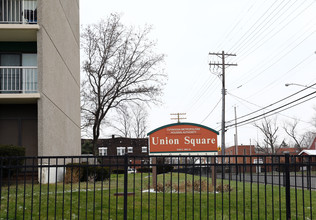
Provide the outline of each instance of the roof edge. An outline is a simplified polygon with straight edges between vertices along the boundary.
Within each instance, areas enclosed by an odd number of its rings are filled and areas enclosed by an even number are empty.
[[[303,155],[301,154],[305,153],[312,156],[316,155],[316,150],[303,150],[297,155]]]
[[[180,125],[191,125],[199,127],[204,128],[213,132],[217,134],[218,136],[219,134],[219,132],[213,129],[206,126],[200,124],[192,123],[184,122],[186,123],[174,123],[165,125],[157,128],[147,133],[147,135],[151,135],[151,134],[164,128],[169,127]]]

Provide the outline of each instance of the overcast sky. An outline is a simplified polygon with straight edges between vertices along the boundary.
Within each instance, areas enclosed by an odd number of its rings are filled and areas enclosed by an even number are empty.
[[[149,24],[153,26],[152,39],[156,39],[158,43],[157,51],[166,54],[165,71],[169,77],[162,99],[165,104],[158,106],[152,106],[149,110],[149,131],[161,126],[175,122],[170,120],[170,113],[186,113],[186,122],[202,124],[220,131],[221,111],[221,81],[217,74],[221,73],[221,69],[210,68],[208,63],[216,60],[214,56],[209,56],[209,52],[224,52],[236,54],[236,57],[228,57],[226,62],[239,64],[226,69],[226,87],[228,93],[226,97],[226,121],[234,119],[234,106],[237,106],[237,116],[243,116],[286,97],[304,88],[292,85],[286,88],[285,83],[296,83],[304,85],[309,85],[316,82],[316,1],[312,0],[297,1],[291,0],[216,0],[162,0],[158,1],[146,0],[80,0],[81,25],[94,23],[114,12],[122,13],[122,20],[124,24],[139,27]],[[313,128],[309,122],[316,112],[313,108],[316,98],[276,115],[280,126],[296,117],[300,119],[300,129],[302,133]],[[238,127],[238,144],[249,144],[251,138],[252,144],[260,138],[260,134],[252,123]],[[315,91],[309,89],[265,110],[273,109]],[[233,145],[235,129],[231,127],[226,134],[226,140],[227,146]],[[260,111],[256,114],[240,119],[241,121],[264,112]],[[105,132],[104,137],[111,135]]]

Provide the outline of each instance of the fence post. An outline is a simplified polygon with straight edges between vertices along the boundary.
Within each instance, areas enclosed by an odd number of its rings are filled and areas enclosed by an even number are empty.
[[[311,171],[311,157],[307,157],[308,161],[307,170],[306,178],[307,176],[307,189],[310,189],[311,191],[311,174],[312,176]]]
[[[1,162],[0,171],[0,212],[1,210],[1,204],[2,198],[1,200],[2,196],[2,188],[3,174],[3,158],[0,158],[0,164]]]
[[[152,177],[153,187],[155,191],[157,188],[157,159],[156,157],[152,157]]]
[[[127,204],[128,188],[128,154],[125,154],[124,157],[124,220],[127,220]]]
[[[212,169],[212,184],[215,190],[216,188],[216,159],[215,157],[211,157],[211,162],[213,165],[211,169]]]
[[[290,157],[289,153],[285,153],[285,179],[286,201],[286,219],[289,220],[291,219],[291,213],[290,196],[290,172],[289,165],[290,167],[289,158]]]

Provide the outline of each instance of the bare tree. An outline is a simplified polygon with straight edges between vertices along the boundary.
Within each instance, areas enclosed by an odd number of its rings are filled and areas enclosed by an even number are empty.
[[[148,115],[145,106],[140,104],[130,104],[132,105],[125,106],[118,108],[118,110],[113,123],[111,125],[121,136],[125,137],[146,138],[147,120]]]
[[[311,131],[307,131],[309,132],[306,132],[302,135],[304,135],[304,139],[302,143],[302,146],[306,148],[309,148],[311,145],[316,136],[316,133]]]
[[[260,130],[263,135],[263,145],[259,145],[259,143],[257,143],[257,146],[258,150],[263,152],[267,154],[276,154],[278,150],[280,147],[276,145],[278,138],[278,137],[277,133],[279,129],[276,122],[277,121],[276,118],[272,119],[264,118],[261,122],[260,124],[255,123],[254,126]]]
[[[108,19],[87,27],[83,30],[82,39],[82,46],[86,58],[83,65],[84,74],[82,81],[81,99],[82,103],[82,116],[83,126],[87,126],[92,127],[92,141],[94,152],[97,152],[97,143],[100,133],[101,125],[111,109],[116,108],[124,104],[132,102],[155,102],[160,94],[165,77],[162,73],[161,65],[164,59],[164,55],[154,53],[156,43],[148,39],[151,28],[146,26],[144,29],[136,31],[135,28],[124,26],[120,21],[120,16],[117,14],[111,14]]]
[[[294,119],[293,122],[287,122],[283,127],[284,131],[289,135],[294,142],[294,147],[298,149],[297,150],[301,151],[304,146],[301,144],[303,144],[306,137],[305,138],[305,134],[301,135],[298,134],[297,129],[297,128],[299,121],[298,119]]]
[[[136,107],[132,109],[134,119],[133,126],[133,132],[135,137],[138,138],[145,138],[146,136],[147,123],[147,119],[148,115],[146,109],[144,105],[136,105]]]
[[[116,118],[112,120],[115,122],[110,125],[120,134],[118,135],[120,135],[124,137],[131,137],[132,119],[130,114],[128,110],[128,107],[124,105],[118,108],[117,109],[117,113],[115,117]]]

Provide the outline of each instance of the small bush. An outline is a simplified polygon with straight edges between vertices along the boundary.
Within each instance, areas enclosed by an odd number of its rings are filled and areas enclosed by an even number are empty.
[[[80,181],[102,181],[108,179],[110,176],[109,168],[108,167],[94,166],[90,166],[86,163],[80,163],[82,164],[76,163],[71,163],[66,165],[65,183],[77,183]]]
[[[115,174],[124,174],[124,169],[116,169],[112,170],[112,173]]]
[[[211,184],[207,185],[207,181],[206,180],[202,180],[200,183],[200,180],[195,180],[192,184],[192,181],[189,181],[185,183],[183,182],[180,184],[178,188],[179,192],[192,192],[192,190],[199,192],[199,191],[204,192],[208,191],[211,192],[214,190],[213,186]]]
[[[109,169],[108,167],[104,167],[98,166],[96,167],[90,167],[87,169],[88,173],[88,182],[90,180],[98,181],[102,181],[110,178],[110,174]]]
[[[166,158],[157,158],[157,174],[167,173],[172,171],[174,167],[171,165],[166,162],[168,161],[164,159]]]
[[[216,191],[219,192],[228,192],[234,190],[231,188],[230,187],[228,184],[224,184],[226,185],[221,186],[223,185],[219,185],[216,187]]]
[[[109,168],[108,167],[94,166],[93,167],[87,166],[86,168],[85,166],[83,177],[81,181],[89,181],[91,182],[96,181],[102,181],[108,179],[110,176]]]
[[[157,183],[156,188],[154,185],[154,189],[158,192],[163,192],[164,190],[164,185],[161,183]]]
[[[290,164],[288,167],[289,172],[298,172],[300,170],[300,166],[292,165]],[[282,172],[286,172],[286,168],[285,165],[283,166],[284,165],[275,167],[275,171]]]
[[[86,167],[83,166],[83,164],[77,163],[70,163],[66,165],[65,182],[66,183],[77,183],[82,180],[83,177],[85,172]]]
[[[157,174],[167,173],[172,171],[173,170],[173,166],[168,164],[158,164],[157,167]]]
[[[152,172],[152,168],[148,167],[144,167],[140,168],[137,168],[137,172],[141,173],[145,173]]]
[[[22,166],[24,163],[24,158],[13,158],[16,157],[24,157],[25,155],[25,148],[20,146],[6,145],[0,145],[0,157],[6,157],[2,159],[2,164],[3,170],[2,168],[3,173],[3,177],[8,177],[9,173],[12,175],[13,174],[22,169],[17,166]],[[6,158],[8,157],[14,157],[12,158]]]
[[[25,148],[20,146],[8,145],[0,145],[0,157],[4,157],[21,156],[25,156]]]

